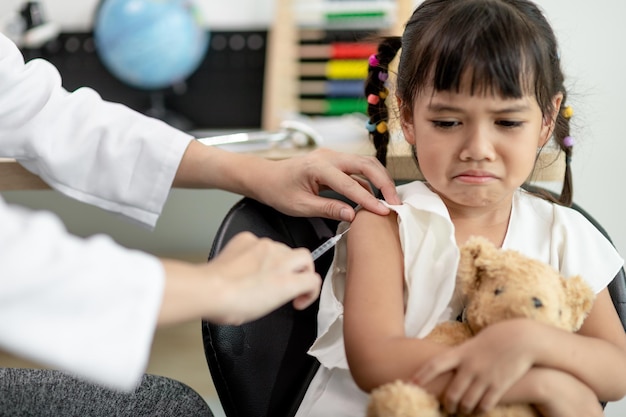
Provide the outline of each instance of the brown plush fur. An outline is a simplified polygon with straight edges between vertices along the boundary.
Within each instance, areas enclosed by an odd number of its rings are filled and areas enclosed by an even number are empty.
[[[572,332],[579,329],[592,306],[595,295],[580,276],[565,278],[547,264],[529,258],[515,251],[498,249],[486,239],[474,237],[461,247],[460,263],[457,274],[457,286],[462,291],[465,307],[462,322],[449,322],[438,325],[426,338],[448,345],[460,344],[484,328],[499,321],[516,318],[531,318]],[[415,385],[398,381],[381,386],[372,392],[366,417],[446,417],[446,413],[440,410],[439,402],[434,397]],[[498,406],[487,413],[472,414],[473,417],[535,417],[539,415],[530,405],[521,404],[509,406]]]

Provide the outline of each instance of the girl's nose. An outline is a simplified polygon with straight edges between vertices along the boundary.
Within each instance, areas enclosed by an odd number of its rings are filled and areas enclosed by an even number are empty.
[[[491,161],[495,159],[495,149],[489,133],[488,129],[480,127],[476,127],[472,128],[468,128],[464,133],[463,143],[459,157],[462,161],[479,161],[486,160]]]

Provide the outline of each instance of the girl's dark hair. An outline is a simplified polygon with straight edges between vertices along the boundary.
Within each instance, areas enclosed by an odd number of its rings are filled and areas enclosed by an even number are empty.
[[[386,37],[381,40],[376,56],[377,64],[370,67],[365,87],[366,96],[384,91],[384,79],[390,63],[401,47],[395,94],[401,99],[399,115],[403,120],[411,120],[414,98],[430,86],[436,91],[459,91],[466,76],[470,76],[470,93],[494,93],[506,98],[520,98],[526,94],[534,94],[544,117],[557,115],[553,137],[567,158],[562,191],[558,203],[571,206],[573,190],[570,164],[572,145],[565,138],[569,136],[569,116],[563,115],[567,97],[555,34],[538,6],[528,0],[425,0],[416,9],[407,23],[402,37]],[[389,134],[388,130],[371,128],[371,135],[380,161],[385,165]],[[371,127],[387,120],[389,116],[383,99],[377,103],[368,105]],[[563,96],[560,109],[553,109],[553,98],[560,92]]]

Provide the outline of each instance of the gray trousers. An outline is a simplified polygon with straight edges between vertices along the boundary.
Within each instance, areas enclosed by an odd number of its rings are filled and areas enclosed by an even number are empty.
[[[123,393],[107,389],[69,376],[58,371],[51,370],[8,368],[0,368],[0,416],[32,417],[96,417],[105,416],[128,417],[181,417],[186,416],[213,417],[210,408],[197,392],[181,382],[164,377],[145,374],[139,387],[132,393]]]

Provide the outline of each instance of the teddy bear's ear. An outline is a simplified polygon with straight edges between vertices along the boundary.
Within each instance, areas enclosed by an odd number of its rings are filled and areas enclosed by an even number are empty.
[[[498,250],[492,243],[483,237],[473,236],[465,243],[460,248],[460,259],[457,274],[457,279],[458,283],[461,287],[464,294],[470,294],[480,286],[481,275],[478,270],[485,265],[484,259],[493,259],[494,253]]]
[[[571,329],[576,332],[582,325],[589,312],[590,312],[595,298],[595,294],[589,285],[579,276],[574,276],[567,279],[565,278],[561,278],[562,284],[563,285],[567,303],[571,313],[570,319]]]

